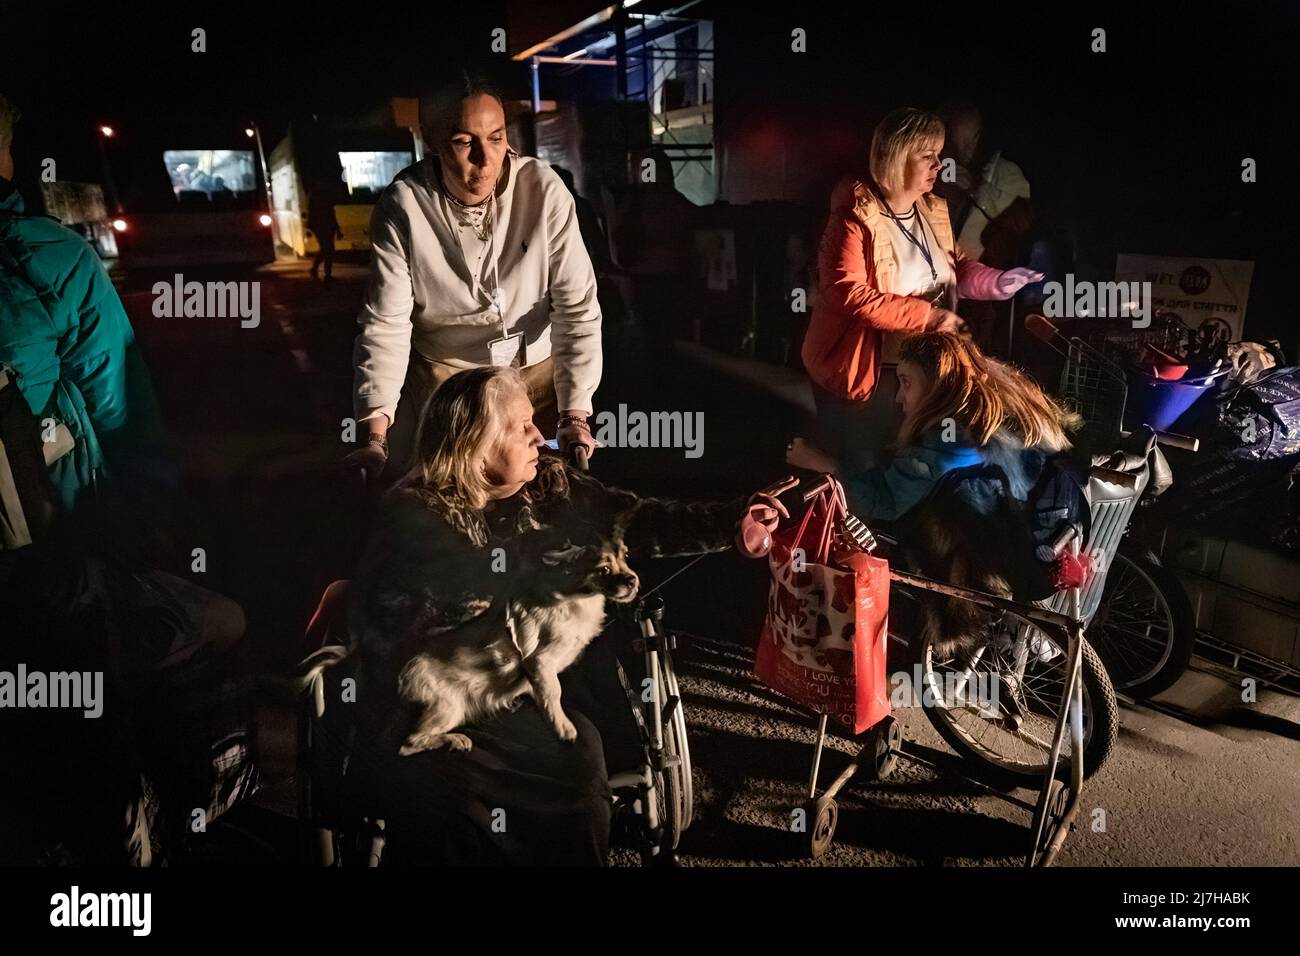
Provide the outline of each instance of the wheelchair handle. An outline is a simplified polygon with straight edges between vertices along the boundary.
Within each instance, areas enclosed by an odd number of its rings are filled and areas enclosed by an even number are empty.
[[[1173,433],[1155,431],[1154,435],[1156,443],[1162,445],[1194,452],[1199,451],[1199,438]]]
[[[589,455],[587,447],[582,444],[575,444],[571,446],[570,450],[575,467],[584,472],[589,471]]]

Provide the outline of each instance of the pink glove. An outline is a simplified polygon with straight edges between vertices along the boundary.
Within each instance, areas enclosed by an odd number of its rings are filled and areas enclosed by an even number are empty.
[[[974,260],[966,259],[958,264],[958,293],[961,298],[982,301],[999,301],[1009,299],[1025,285],[1042,280],[1045,275],[1026,268],[999,270]]]
[[[994,283],[996,293],[995,298],[999,300],[1011,299],[1020,289],[1029,284],[1041,281],[1045,278],[1044,274],[1024,267],[1017,267],[1003,271]]]

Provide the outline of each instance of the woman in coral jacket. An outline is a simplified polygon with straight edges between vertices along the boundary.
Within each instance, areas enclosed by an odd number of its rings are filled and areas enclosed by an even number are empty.
[[[817,295],[801,354],[812,385],[826,449],[841,461],[867,469],[897,428],[893,397],[897,386],[890,359],[892,333],[939,331],[965,333],[965,325],[955,312],[958,297],[1001,301],[1044,276],[1026,268],[997,270],[965,257],[956,247],[944,201],[931,193],[939,172],[945,129],[936,114],[905,107],[887,115],[874,130],[869,159],[870,177],[837,190],[819,251]]]

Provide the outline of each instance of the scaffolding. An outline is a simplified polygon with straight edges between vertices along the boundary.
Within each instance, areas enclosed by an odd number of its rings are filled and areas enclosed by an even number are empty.
[[[707,205],[717,198],[717,174],[713,128],[713,21],[683,15],[701,2],[693,0],[656,12],[649,12],[650,2],[615,4],[513,56],[515,60],[531,63],[534,112],[541,112],[543,67],[561,69],[564,76],[590,66],[615,69],[618,98],[627,101],[644,100],[650,117],[650,139],[669,156],[679,191],[698,204]]]

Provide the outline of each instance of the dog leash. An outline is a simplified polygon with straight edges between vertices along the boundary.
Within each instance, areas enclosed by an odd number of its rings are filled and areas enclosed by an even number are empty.
[[[669,583],[675,578],[689,569],[706,557],[710,556],[713,552],[705,552],[697,556],[653,588],[642,595],[642,599],[658,591]]]

